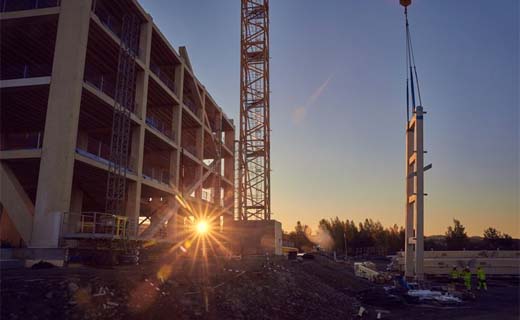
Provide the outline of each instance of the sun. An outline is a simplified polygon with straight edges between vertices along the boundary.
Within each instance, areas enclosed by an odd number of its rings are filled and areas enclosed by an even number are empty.
[[[199,221],[196,225],[196,230],[199,235],[203,235],[206,234],[209,230],[209,226],[207,222],[205,221]]]

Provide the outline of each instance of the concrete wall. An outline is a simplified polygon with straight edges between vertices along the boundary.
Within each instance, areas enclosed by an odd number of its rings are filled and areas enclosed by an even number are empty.
[[[471,271],[475,272],[478,266],[482,267],[488,275],[520,275],[520,251],[495,251],[489,250],[471,251],[425,251],[424,256],[424,266],[425,274],[438,275],[449,274],[454,266],[457,266],[459,270],[469,265]],[[393,263],[396,265],[398,270],[404,271],[404,256],[403,252],[399,252],[396,257]]]
[[[229,224],[229,229],[226,230],[231,241],[231,246],[237,254],[248,255],[260,255],[267,254],[282,255],[282,232],[281,223],[275,220],[265,221],[249,220],[251,221],[234,221]]]

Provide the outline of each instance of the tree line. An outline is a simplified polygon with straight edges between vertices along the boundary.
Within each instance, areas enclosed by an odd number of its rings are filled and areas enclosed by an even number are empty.
[[[322,249],[343,254],[347,252],[348,256],[361,255],[382,255],[393,254],[404,249],[405,237],[405,229],[395,224],[390,227],[385,227],[378,221],[367,219],[359,223],[352,220],[342,220],[336,217],[328,219],[320,219],[318,229],[314,234],[309,226],[303,225],[298,221],[293,231],[284,233],[284,241],[286,245],[295,247],[302,251],[310,251],[319,245]],[[484,230],[482,237],[468,237],[463,224],[459,220],[453,219],[453,226],[448,226],[445,235],[426,237],[424,244],[425,250],[520,250],[520,240],[514,239],[509,235],[491,227]]]

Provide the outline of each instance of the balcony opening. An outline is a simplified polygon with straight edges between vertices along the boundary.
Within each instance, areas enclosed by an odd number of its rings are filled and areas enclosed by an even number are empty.
[[[145,139],[143,161],[143,168],[142,173],[144,178],[154,182],[164,184],[169,186],[175,184],[173,172],[169,169],[176,166],[172,165],[173,155],[174,149],[149,132],[146,132]]]
[[[31,149],[38,149],[42,148],[49,89],[48,85],[40,86],[12,88],[7,88],[0,90],[0,128],[0,150]]]
[[[116,37],[120,39],[122,32],[122,28],[124,16],[131,14],[137,16],[141,23],[146,22],[146,18],[143,16],[141,11],[131,1],[119,0],[95,0],[92,5],[92,10],[101,23]],[[136,47],[130,48],[138,57],[142,57],[142,51],[138,40]]]
[[[60,0],[0,0],[0,12],[7,12],[27,10],[40,9],[46,8],[55,7],[60,5]]]
[[[0,22],[0,66],[0,80],[4,80],[30,78],[50,76],[52,72],[53,59],[56,39],[58,15],[53,15],[49,16],[35,17],[28,19],[12,19]]]
[[[195,82],[194,78],[186,71],[184,75],[183,98],[183,103],[196,117],[201,118],[202,114],[202,107],[200,101],[200,93]]]
[[[84,90],[82,96],[79,123],[77,142],[77,152],[82,155],[102,163],[108,165],[110,160],[110,149],[112,130],[113,108],[108,108],[103,101],[94,95]],[[132,144],[130,141],[129,146],[129,155],[127,161],[128,165],[127,169],[129,173],[137,171],[130,165],[135,162],[132,158]],[[132,123],[131,133],[136,125]]]
[[[146,116],[146,123],[154,130],[160,134],[175,142],[177,141],[177,134],[176,130],[178,125],[179,111],[179,104],[170,96],[154,81],[149,81],[148,98]]]
[[[182,63],[164,38],[160,35],[158,31],[154,29],[152,33],[152,38],[150,62],[150,69],[160,80],[168,88],[176,95],[178,95],[177,83],[175,81],[175,74],[176,70]]]

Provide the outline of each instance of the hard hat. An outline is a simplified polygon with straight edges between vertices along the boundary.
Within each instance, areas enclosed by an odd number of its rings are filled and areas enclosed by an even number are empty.
[[[405,7],[409,6],[411,4],[411,0],[400,0],[400,4]]]

